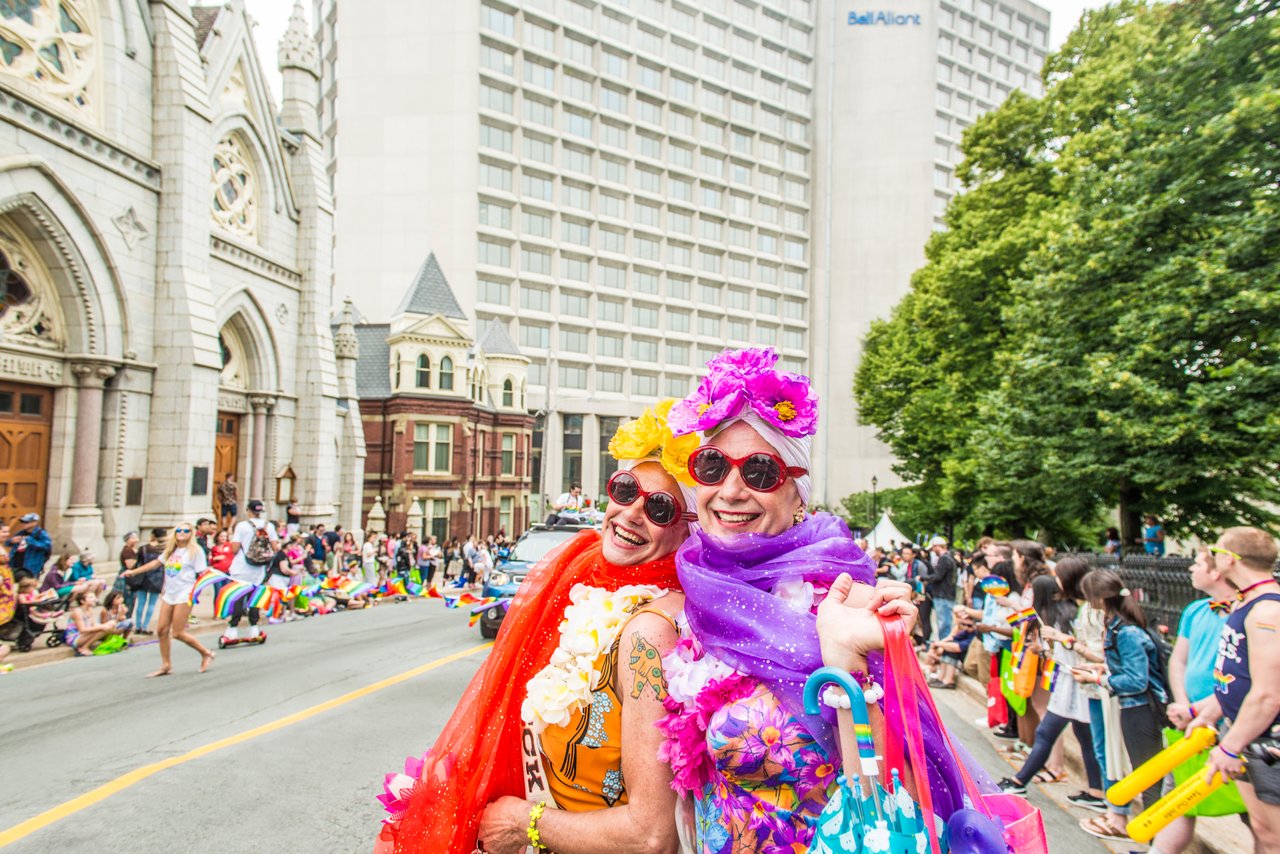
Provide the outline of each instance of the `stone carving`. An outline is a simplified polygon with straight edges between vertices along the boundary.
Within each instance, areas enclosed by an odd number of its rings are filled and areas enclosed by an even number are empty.
[[[275,316],[278,322],[282,325],[286,324],[289,318],[289,310],[287,305],[283,303],[280,303],[275,310]]]
[[[61,350],[64,342],[56,296],[46,274],[31,251],[14,235],[0,231],[0,340],[51,350]]]
[[[113,218],[113,222],[121,233],[128,247],[131,251],[137,244],[148,236],[149,232],[138,217],[132,205],[121,215]]]
[[[257,215],[258,207],[256,174],[243,144],[239,137],[233,134],[222,139],[215,148],[211,178],[212,218],[215,225],[228,232],[255,240],[257,236]]]
[[[82,118],[96,121],[96,104],[91,92],[96,61],[97,44],[89,25],[90,18],[77,0],[12,0],[0,6],[0,74],[16,78],[37,89],[60,107]]]

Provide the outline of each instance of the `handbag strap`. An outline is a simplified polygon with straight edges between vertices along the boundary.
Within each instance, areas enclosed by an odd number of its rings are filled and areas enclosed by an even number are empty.
[[[905,780],[905,760],[909,757],[922,814],[934,854],[940,851],[923,739],[921,708],[927,709],[939,724],[940,733],[951,756],[956,756],[955,747],[941,720],[914,653],[904,621],[900,617],[882,618],[885,641],[886,723],[886,777],[893,768],[898,770],[900,779]],[[990,817],[991,813],[980,790],[963,762],[957,760],[956,764],[966,792],[974,808]]]

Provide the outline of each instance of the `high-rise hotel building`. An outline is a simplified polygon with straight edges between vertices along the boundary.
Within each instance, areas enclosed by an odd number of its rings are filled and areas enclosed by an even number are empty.
[[[597,496],[613,468],[606,444],[617,424],[660,397],[686,395],[706,360],[727,345],[773,345],[787,369],[812,375],[825,407],[815,450],[815,501],[834,503],[878,477],[887,486],[891,459],[870,428],[858,426],[850,388],[863,334],[901,298],[955,184],[962,129],[1018,87],[1036,95],[1047,39],[1049,13],[1025,0],[551,0],[468,3],[312,0],[323,65],[322,94],[336,207],[335,298],[350,296],[366,319],[383,321],[431,251],[476,325],[500,322],[531,360],[527,406],[539,414],[535,491],[553,498],[573,480]]]

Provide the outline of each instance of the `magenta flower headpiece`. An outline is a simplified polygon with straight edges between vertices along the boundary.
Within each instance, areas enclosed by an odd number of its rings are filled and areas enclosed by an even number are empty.
[[[766,422],[786,435],[795,438],[813,435],[816,431],[818,410],[816,396],[807,377],[774,368],[779,356],[774,349],[766,347],[724,351],[706,363],[708,372],[691,395],[673,406],[668,416],[668,425],[675,436],[712,431],[723,422],[739,416],[747,406]]]

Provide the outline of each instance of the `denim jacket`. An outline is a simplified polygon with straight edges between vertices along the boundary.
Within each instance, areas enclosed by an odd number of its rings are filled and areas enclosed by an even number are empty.
[[[1155,644],[1143,629],[1113,616],[1107,623],[1104,645],[1105,658],[1109,673],[1106,688],[1117,698],[1121,709],[1148,705],[1147,691],[1151,688],[1161,704],[1167,703],[1169,698],[1160,673]]]

